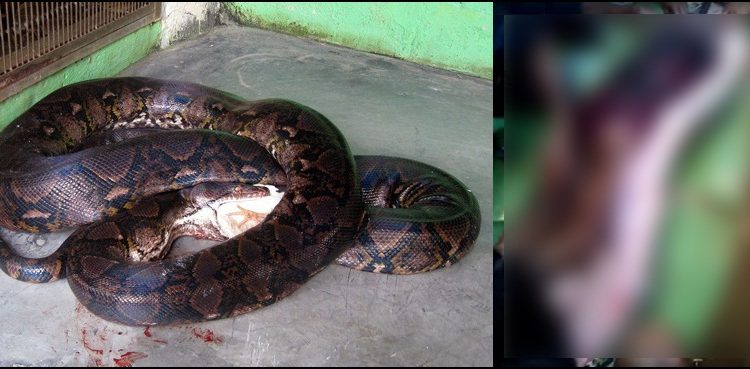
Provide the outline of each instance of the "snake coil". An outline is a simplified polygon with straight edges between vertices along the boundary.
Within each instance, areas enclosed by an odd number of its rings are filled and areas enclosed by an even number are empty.
[[[405,159],[371,156],[353,158],[342,134],[329,120],[311,108],[287,100],[273,99],[249,102],[216,89],[190,83],[135,77],[85,81],[56,90],[9,125],[0,135],[0,227],[27,232],[48,232],[80,226],[56,252],[46,258],[32,259],[19,256],[0,240],[0,267],[13,278],[33,282],[48,282],[65,276],[77,298],[94,314],[111,321],[129,325],[177,324],[230,317],[268,305],[292,293],[331,262],[366,271],[403,274],[427,271],[454,263],[468,251],[477,237],[480,219],[476,199],[458,180],[431,166]],[[280,201],[260,224],[213,247],[173,259],[146,256],[133,263],[133,246],[166,235],[149,231],[154,218],[167,212],[171,203],[158,195],[210,183],[235,183],[278,186],[286,190]]]

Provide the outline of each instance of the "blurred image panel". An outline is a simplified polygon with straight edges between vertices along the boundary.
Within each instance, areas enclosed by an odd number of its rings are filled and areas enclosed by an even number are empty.
[[[502,159],[502,218],[502,228],[496,231],[496,250],[503,260],[505,356],[516,358],[580,358],[573,365],[604,357],[694,358],[699,357],[742,357],[750,345],[750,277],[745,275],[750,258],[747,221],[750,210],[748,160],[750,153],[750,87],[748,80],[750,37],[747,18],[731,15],[716,17],[697,15],[622,15],[605,13],[673,12],[659,3],[616,3],[622,12],[595,9],[585,2],[570,11],[590,14],[504,15],[502,53],[504,102],[500,131],[496,122],[495,154]],[[691,359],[675,359],[674,365],[692,363]]]

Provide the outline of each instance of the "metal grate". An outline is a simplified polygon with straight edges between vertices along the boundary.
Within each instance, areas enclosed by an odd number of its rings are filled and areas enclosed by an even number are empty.
[[[51,74],[86,55],[82,50],[94,43],[103,46],[101,40],[110,38],[109,42],[119,37],[139,27],[159,19],[160,3],[146,2],[5,2],[0,5],[0,100],[15,92],[7,90],[9,86],[34,75],[32,83]],[[89,53],[95,50],[89,47],[85,50]]]

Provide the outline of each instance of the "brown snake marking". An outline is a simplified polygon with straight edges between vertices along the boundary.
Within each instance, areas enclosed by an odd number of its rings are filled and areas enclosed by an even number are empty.
[[[410,160],[384,157],[353,157],[343,136],[330,121],[314,110],[290,101],[277,99],[248,102],[221,91],[190,83],[131,77],[87,81],[62,88],[37,103],[0,134],[0,226],[18,231],[47,232],[83,225],[53,255],[38,259],[22,258],[0,240],[0,267],[13,278],[34,282],[47,282],[66,276],[75,296],[93,313],[107,320],[129,325],[177,324],[223,318],[238,315],[270,304],[286,296],[333,261],[359,270],[403,274],[427,271],[455,263],[471,248],[478,234],[480,217],[476,199],[459,181],[436,168]],[[174,206],[214,192],[234,195],[255,184],[276,186],[286,190],[278,205],[254,227],[232,238],[217,236],[217,231],[184,221],[179,227],[166,225],[199,208]],[[223,241],[219,245],[174,259],[161,259],[169,250],[156,247],[183,234]]]

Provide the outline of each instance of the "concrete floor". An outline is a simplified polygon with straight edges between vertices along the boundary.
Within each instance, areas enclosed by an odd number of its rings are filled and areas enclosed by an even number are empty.
[[[492,82],[375,55],[256,29],[232,26],[218,28],[204,36],[155,53],[127,69],[120,75],[160,77],[201,83],[251,99],[284,97],[313,107],[339,126],[355,155],[382,154],[415,159],[442,168],[464,182],[476,195],[482,211],[482,229],[474,249],[455,266],[421,275],[391,276],[354,271],[337,265],[330,266],[289,297],[276,304],[236,318],[186,326],[133,328],[110,323],[93,316],[76,300],[65,281],[42,286],[15,281],[0,272],[0,365],[67,365],[127,366],[168,365],[400,366],[493,366],[493,322],[491,241],[492,167],[491,154]],[[15,242],[25,254],[44,254],[57,247],[63,237],[2,234]]]

